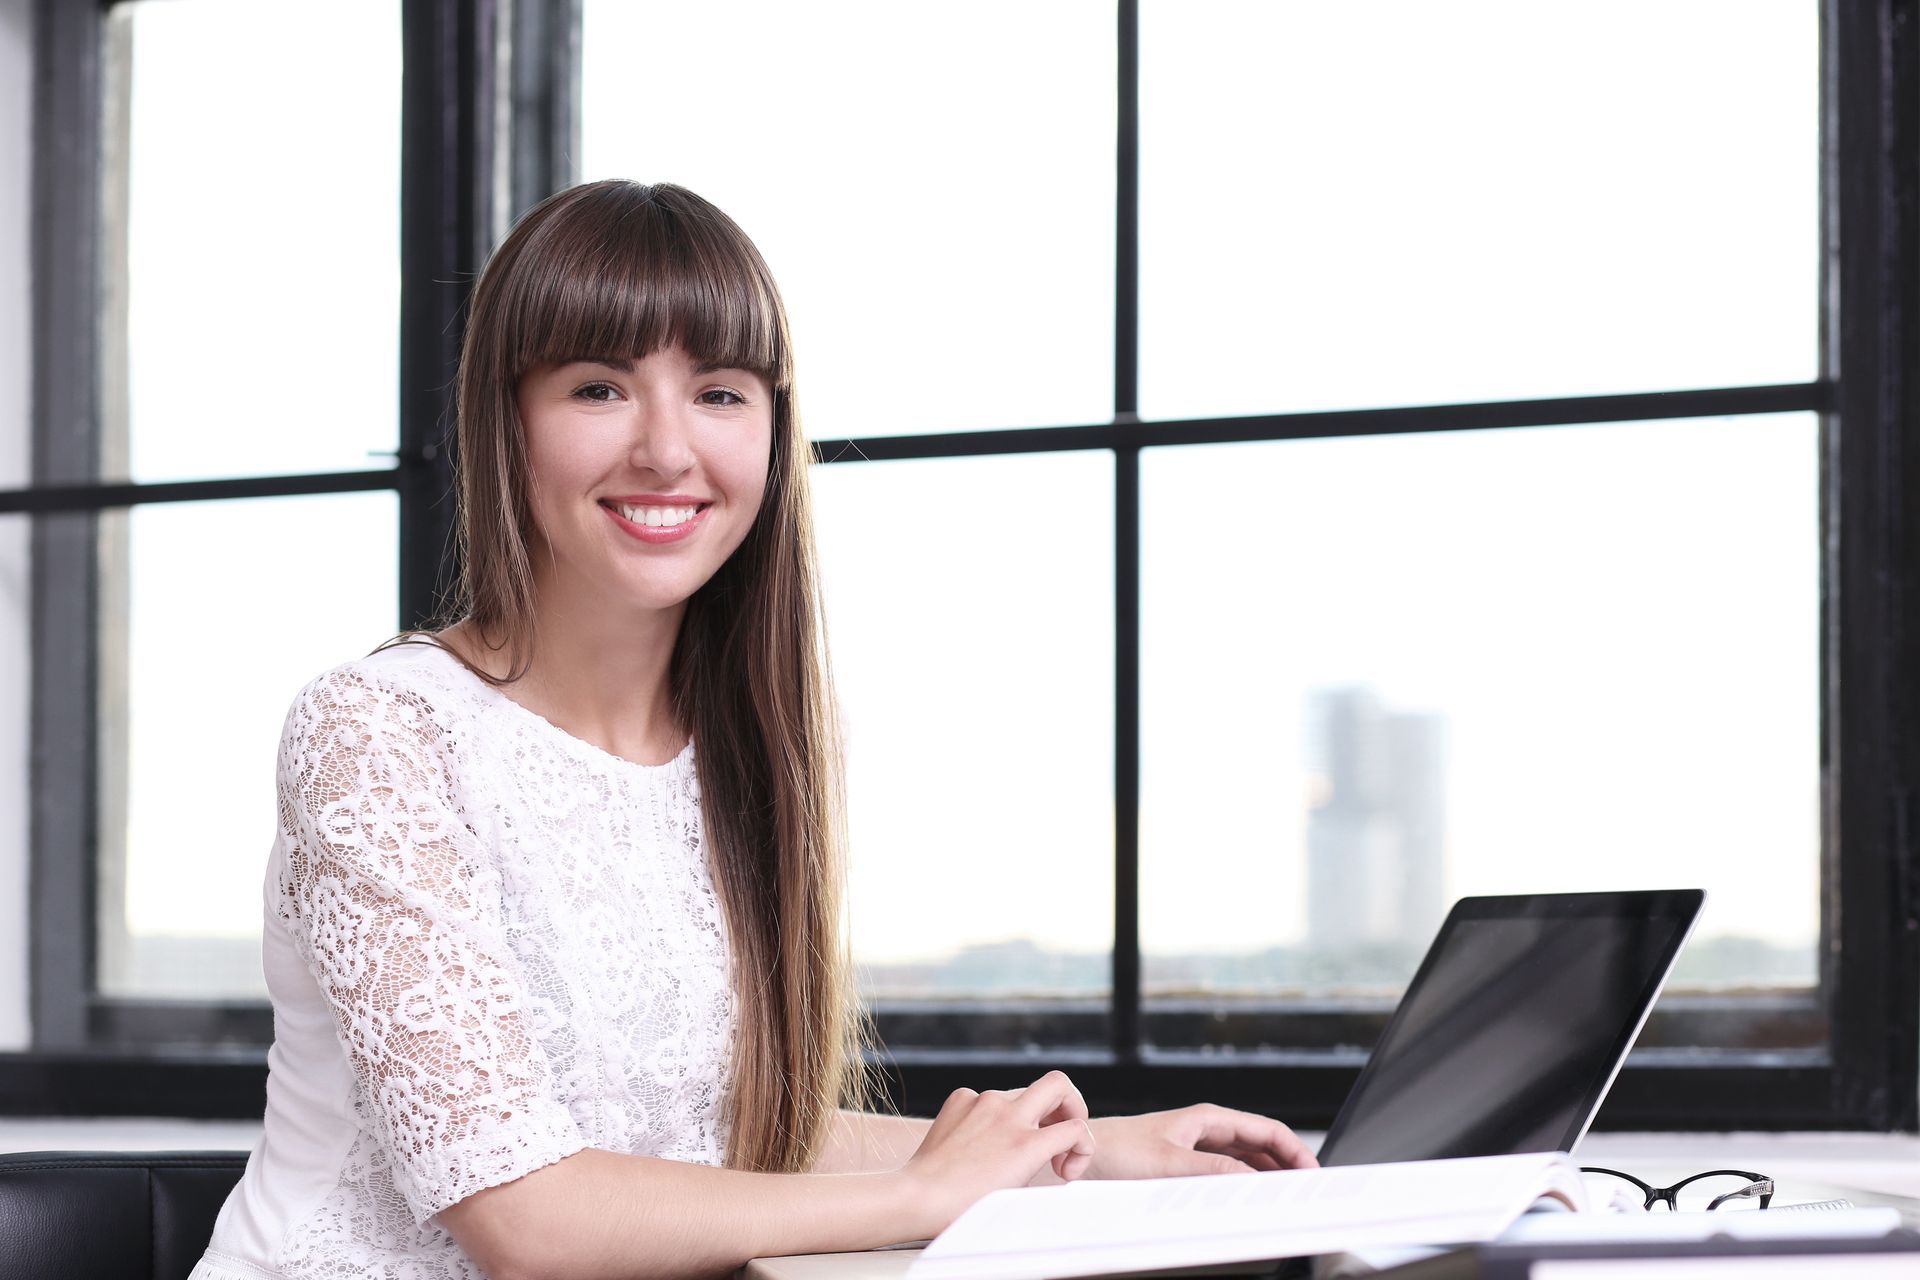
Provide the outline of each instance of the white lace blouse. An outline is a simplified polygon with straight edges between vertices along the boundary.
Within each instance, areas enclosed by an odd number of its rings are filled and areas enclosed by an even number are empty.
[[[692,743],[665,766],[639,766],[571,736],[491,687],[434,644],[396,646],[325,673],[300,692],[285,722],[278,763],[279,826],[265,878],[264,966],[274,1013],[264,1130],[190,1280],[375,1277],[410,1280],[481,1275],[433,1215],[476,1191],[512,1180],[588,1146],[717,1165],[725,1148],[725,1081],[734,1022],[726,931],[704,851]]]

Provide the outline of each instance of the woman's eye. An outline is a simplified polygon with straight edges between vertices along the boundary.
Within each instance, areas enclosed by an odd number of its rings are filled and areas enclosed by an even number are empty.
[[[609,384],[601,383],[595,383],[586,385],[576,390],[573,394],[592,403],[601,404],[608,403],[611,396],[617,392]],[[609,393],[606,397],[600,396],[600,392]]]
[[[714,388],[701,393],[701,402],[713,405],[742,405],[746,403],[745,398],[738,393],[726,388]],[[710,397],[722,397],[714,400]]]

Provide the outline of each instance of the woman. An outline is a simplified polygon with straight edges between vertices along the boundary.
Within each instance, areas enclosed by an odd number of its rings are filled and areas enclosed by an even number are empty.
[[[933,1122],[865,1113],[841,915],[842,844],[837,744],[817,606],[807,476],[784,309],[764,261],[726,215],[683,188],[604,181],[557,194],[529,213],[499,247],[475,288],[458,381],[458,474],[464,576],[456,621],[325,673],[300,692],[285,724],[279,764],[280,827],[266,878],[265,965],[276,1017],[264,1131],[194,1280],[258,1280],[259,1276],[566,1277],[721,1274],[756,1256],[854,1249],[934,1235],[980,1194],[1044,1177],[1135,1176],[1311,1164],[1300,1141],[1275,1121],[1209,1107],[1090,1123],[1080,1095],[1058,1071],[1019,1091],[954,1094]]]

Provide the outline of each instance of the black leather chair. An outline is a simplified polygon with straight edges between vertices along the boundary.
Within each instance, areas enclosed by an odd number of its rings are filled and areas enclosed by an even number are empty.
[[[80,1152],[0,1153],[0,1277],[39,1280],[185,1280],[209,1241],[218,1211],[245,1168],[247,1152]]]

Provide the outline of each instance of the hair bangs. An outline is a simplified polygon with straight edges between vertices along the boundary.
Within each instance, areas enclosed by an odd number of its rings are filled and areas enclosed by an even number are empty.
[[[530,370],[586,359],[622,364],[677,345],[699,364],[754,371],[778,391],[791,389],[792,367],[782,308],[769,270],[744,234],[717,210],[694,203],[683,189],[667,184],[623,183],[585,217],[555,222],[552,233],[568,242],[544,247],[550,270],[521,276],[521,295],[505,308],[508,324],[503,351],[512,354],[509,375],[515,385]]]

